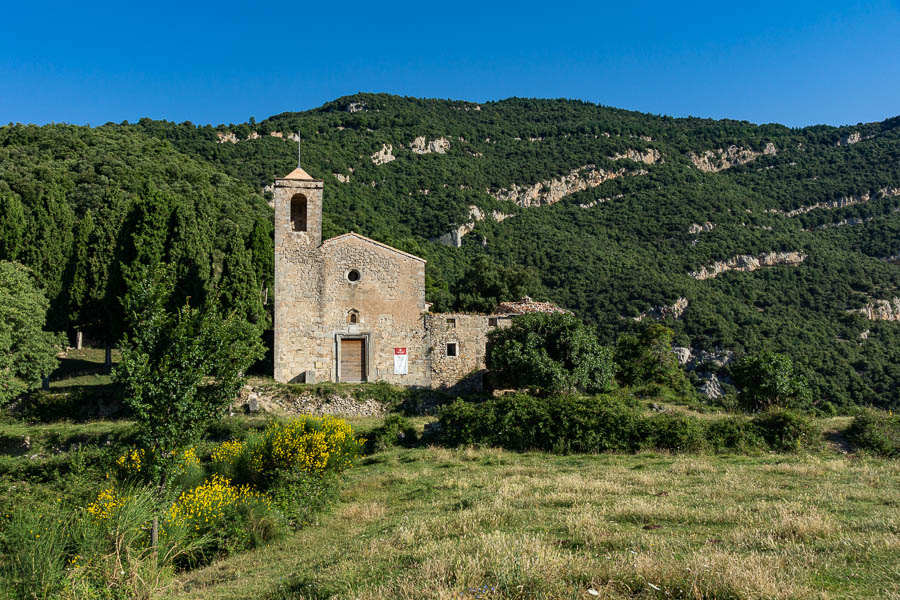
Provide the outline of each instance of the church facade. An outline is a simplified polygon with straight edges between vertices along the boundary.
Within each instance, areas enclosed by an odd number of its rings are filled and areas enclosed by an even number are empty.
[[[385,381],[397,385],[451,389],[480,389],[488,331],[510,325],[511,314],[497,314],[429,313],[425,298],[425,260],[352,232],[322,241],[322,210],[324,181],[313,178],[300,168],[275,182],[274,378],[279,382],[344,382]]]

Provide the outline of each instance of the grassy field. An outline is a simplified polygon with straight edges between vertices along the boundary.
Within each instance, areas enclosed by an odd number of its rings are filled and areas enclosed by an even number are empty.
[[[843,435],[850,417],[819,419],[827,444],[811,454],[673,455],[654,453],[563,456],[484,449],[413,448],[376,453],[348,473],[340,501],[311,525],[257,550],[240,553],[180,576],[162,592],[168,598],[282,600],[473,599],[684,598],[872,598],[900,600],[900,461],[855,455]],[[74,506],[83,506],[95,496],[104,474],[102,464],[130,439],[134,425],[126,420],[40,423],[8,419],[0,423],[0,491],[9,507],[28,505],[33,510],[60,496]],[[52,394],[72,392],[91,399],[110,387],[101,351],[86,349],[67,358],[51,383]],[[265,425],[267,415],[236,416],[225,419],[211,436],[221,440]],[[364,435],[382,423],[382,417],[348,419]],[[412,418],[419,432],[432,417]],[[707,420],[722,415],[691,413]]]
[[[266,548],[239,555],[182,576],[168,593],[172,598],[235,599],[420,599],[731,598],[900,598],[900,466],[899,462],[837,455],[673,456],[656,454],[581,456],[554,456],[536,453],[516,454],[495,450],[425,448],[397,450],[375,455],[352,473],[339,505],[317,523]]]

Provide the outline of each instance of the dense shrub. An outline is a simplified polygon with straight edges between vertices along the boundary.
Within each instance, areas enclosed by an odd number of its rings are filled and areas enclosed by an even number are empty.
[[[786,355],[767,351],[744,356],[734,364],[731,369],[735,382],[740,389],[738,400],[744,410],[755,412],[777,407],[784,408],[806,408],[810,405],[812,396],[806,379],[795,367],[790,357]]]
[[[863,411],[855,417],[847,432],[847,437],[857,448],[862,449],[877,455],[889,457],[900,457],[900,416],[887,412],[870,409]]]
[[[725,451],[750,451],[769,448],[779,451],[793,451],[814,445],[820,434],[810,418],[785,410],[769,411],[750,419],[739,417],[706,420],[684,413],[674,412],[646,415],[634,405],[615,396],[591,397],[565,395],[541,398],[518,392],[476,404],[459,400],[443,409],[441,416],[441,441],[447,445],[479,444],[521,451],[540,450],[564,453],[571,452],[635,451],[652,448],[674,452]]]
[[[418,436],[414,426],[408,419],[398,414],[390,414],[384,420],[383,424],[369,432],[366,447],[367,453],[379,452],[396,445],[411,446],[417,442]]]
[[[761,437],[759,429],[747,418],[739,417],[725,417],[710,421],[706,428],[706,438],[709,449],[716,452],[729,451],[748,452],[767,448],[765,440]]]
[[[673,350],[674,330],[657,323],[645,327],[638,335],[627,333],[621,335],[617,341],[614,355],[618,378],[622,384],[633,386],[651,386],[663,392],[675,393],[679,397],[689,397],[694,394],[693,389]]]
[[[703,450],[707,444],[705,423],[696,418],[680,412],[672,412],[670,413],[661,413],[648,418],[645,427],[649,434],[650,445],[662,449],[666,449],[676,452],[697,452]]]
[[[250,437],[244,450],[250,453],[250,463],[252,468],[270,479],[277,478],[280,471],[298,471],[310,473],[340,472],[354,465],[361,454],[365,441],[355,437],[351,428],[344,420],[326,416],[321,419],[303,417],[270,423],[261,435]]]
[[[752,420],[752,424],[771,449],[778,451],[795,451],[805,448],[813,447],[819,439],[821,433],[819,429],[811,418],[800,413],[785,409],[773,409],[755,416]]]
[[[600,345],[594,332],[576,317],[570,314],[558,313],[533,313],[516,317],[509,328],[499,328],[490,332],[486,352],[486,362],[488,369],[494,373],[498,380],[511,387],[540,389],[555,393],[578,390],[590,393],[604,392],[614,388],[614,367],[611,350]]]

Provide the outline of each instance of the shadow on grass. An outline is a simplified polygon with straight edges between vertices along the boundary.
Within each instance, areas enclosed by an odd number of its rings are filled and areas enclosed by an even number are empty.
[[[278,585],[276,589],[270,594],[264,597],[264,600],[294,600],[301,598],[308,600],[323,600],[342,596],[347,591],[325,583],[316,581],[312,578],[308,576],[302,576],[292,575]]]

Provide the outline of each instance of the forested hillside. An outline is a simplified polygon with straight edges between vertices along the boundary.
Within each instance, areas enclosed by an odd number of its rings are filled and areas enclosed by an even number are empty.
[[[97,340],[115,343],[120,329],[118,299],[128,287],[134,266],[157,259],[177,265],[180,301],[201,302],[214,290],[222,291],[227,308],[243,311],[250,320],[266,319],[261,300],[271,277],[271,213],[266,186],[295,167],[299,132],[305,171],[325,179],[325,236],[356,231],[427,258],[427,295],[437,309],[485,310],[498,300],[526,292],[558,302],[595,326],[604,344],[656,318],[673,328],[698,385],[732,356],[764,348],[788,354],[808,373],[818,403],[900,406],[900,119],[840,128],[821,126],[799,129],[743,122],[655,116],[567,100],[510,100],[481,104],[359,94],[305,112],[280,114],[262,121],[211,127],[146,120],[98,127],[12,125],[0,128],[0,259],[20,261],[34,269],[51,300],[50,326],[70,333],[81,328]]]

